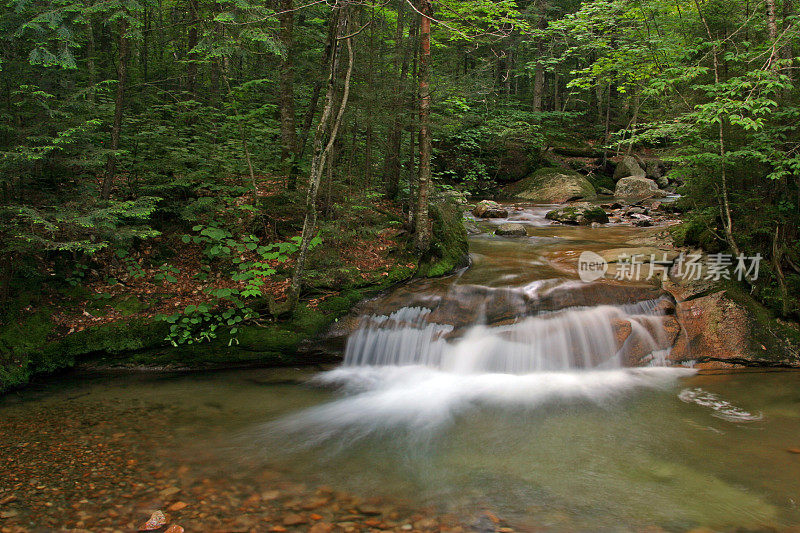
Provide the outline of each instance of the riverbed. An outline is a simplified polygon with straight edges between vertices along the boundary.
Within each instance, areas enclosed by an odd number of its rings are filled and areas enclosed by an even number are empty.
[[[687,531],[696,528],[794,531],[800,523],[800,373],[791,371],[705,372],[663,366],[656,356],[644,368],[629,368],[617,352],[613,326],[623,319],[642,326],[631,333],[649,337],[652,352],[659,352],[659,297],[648,283],[602,280],[590,290],[578,280],[574,265],[580,252],[640,245],[657,231],[618,224],[597,228],[554,225],[544,219],[545,206],[522,206],[508,218],[527,224],[527,237],[492,236],[492,226],[506,220],[472,222],[481,230],[470,237],[471,266],[448,277],[411,283],[360,306],[361,337],[351,336],[343,366],[237,370],[209,373],[102,373],[55,376],[0,399],[0,531],[71,529],[95,531],[135,530],[158,510],[188,531]],[[414,338],[416,345],[397,345],[396,339]]]

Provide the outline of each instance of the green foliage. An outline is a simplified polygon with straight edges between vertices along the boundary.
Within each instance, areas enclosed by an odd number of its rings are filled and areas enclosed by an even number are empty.
[[[226,283],[210,287],[207,292],[211,299],[206,303],[188,305],[182,311],[169,315],[159,315],[158,318],[170,324],[170,330],[166,340],[174,345],[198,343],[215,339],[223,331],[229,335],[228,345],[239,342],[238,337],[241,325],[261,316],[249,302],[263,298],[262,288],[268,278],[276,273],[275,265],[285,262],[300,249],[301,237],[294,237],[288,242],[274,243],[262,245],[255,235],[246,235],[236,238],[226,229],[214,226],[197,225],[192,228],[195,234],[184,235],[181,241],[204,246],[204,253],[208,261],[228,261],[235,267],[229,278],[237,285]],[[309,249],[313,249],[323,241],[316,235],[309,244]],[[177,272],[175,268],[165,265],[167,271]]]

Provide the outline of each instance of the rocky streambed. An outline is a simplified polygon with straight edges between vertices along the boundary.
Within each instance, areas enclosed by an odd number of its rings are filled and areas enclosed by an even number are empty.
[[[800,373],[772,368],[797,364],[790,338],[774,327],[793,328],[763,316],[735,287],[709,281],[685,282],[671,270],[681,251],[669,243],[669,212],[649,206],[594,201],[589,208],[603,210],[609,222],[556,221],[546,216],[560,205],[502,204],[502,217],[468,217],[471,265],[447,277],[414,281],[361,304],[309,350],[345,354],[345,364],[334,368],[269,369],[187,374],[113,374],[62,376],[5,396],[0,404],[0,532],[50,530],[91,531],[552,531],[794,531],[800,522],[796,496],[800,488],[800,403],[796,395]],[[618,277],[627,255],[664,261],[665,276]],[[582,252],[594,253],[608,263],[603,277],[587,283],[579,278],[578,263]],[[497,234],[503,224],[521,224],[524,233]],[[653,226],[643,226],[636,215],[651,217]],[[733,374],[731,367],[753,367]]]

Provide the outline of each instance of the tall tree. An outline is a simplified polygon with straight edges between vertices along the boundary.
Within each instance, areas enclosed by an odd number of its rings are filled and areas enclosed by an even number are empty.
[[[404,88],[408,65],[408,48],[404,46],[403,38],[404,16],[404,0],[399,0],[395,33],[394,62],[394,72],[396,76],[394,88],[395,96],[392,100],[391,113],[393,117],[387,136],[387,142],[383,173],[386,181],[386,196],[392,200],[398,196],[401,170],[400,155],[402,140],[402,129],[404,120],[405,102]]]
[[[117,152],[120,146],[120,140],[125,102],[125,97],[128,75],[129,38],[127,34],[128,28],[127,19],[123,16],[118,22],[118,53],[117,70],[118,74],[114,102],[114,111],[110,147],[111,152],[108,157],[105,174],[102,184],[101,195],[102,200],[109,200],[117,168]]]
[[[431,157],[432,151],[430,126],[431,90],[430,86],[431,34],[432,6],[430,0],[420,0],[419,4],[420,18],[420,50],[419,73],[419,91],[420,113],[419,138],[420,148],[419,167],[417,183],[417,198],[415,214],[415,247],[422,252],[427,251],[430,244],[431,234],[428,212],[429,193],[431,184]]]
[[[337,2],[333,9],[341,9],[345,11],[338,17],[341,37],[337,31],[331,34],[334,40],[331,44],[331,56],[326,97],[320,120],[316,128],[313,145],[314,150],[309,174],[305,208],[305,214],[300,247],[290,287],[289,302],[290,309],[294,309],[297,304],[302,285],[308,251],[312,240],[316,232],[317,214],[317,201],[321,178],[324,171],[327,159],[335,143],[340,125],[348,103],[353,65],[353,55],[352,36],[348,36],[350,9],[346,3]],[[335,105],[336,74],[338,69],[338,49],[342,40],[346,43],[348,56],[347,70],[345,75],[342,95],[337,114],[331,123]]]
[[[284,168],[288,177],[287,182],[289,190],[296,188],[298,147],[296,133],[295,112],[294,77],[294,11],[293,0],[281,0],[279,5],[280,37],[283,49],[280,71],[279,95],[281,122],[281,160],[284,164]]]

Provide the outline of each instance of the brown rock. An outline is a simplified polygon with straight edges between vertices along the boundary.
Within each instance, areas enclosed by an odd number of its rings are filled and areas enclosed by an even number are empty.
[[[172,524],[166,529],[164,533],[184,533],[184,528],[181,526],[177,524]]]
[[[184,502],[180,501],[175,503],[168,507],[168,510],[174,512],[179,511],[187,507],[189,505]]]
[[[308,522],[306,518],[301,515],[294,513],[285,516],[283,520],[283,525],[288,526],[296,526],[304,524]]]
[[[676,309],[676,316],[682,327],[668,359],[675,363],[694,361],[706,363],[705,368],[729,368],[731,364],[739,364],[753,359],[754,351],[751,347],[751,336],[750,321],[745,309],[726,297],[723,290],[706,296],[678,303]]]
[[[315,524],[309,529],[309,533],[329,533],[333,530],[333,526],[328,523],[322,522]]]
[[[372,505],[362,504],[357,507],[359,513],[363,515],[374,516],[382,514],[382,510]]]
[[[167,498],[176,494],[180,492],[181,490],[180,488],[173,486],[171,486],[160,491],[160,496],[164,498]]]
[[[316,499],[303,503],[300,507],[305,510],[311,510],[316,509],[323,506],[328,503],[329,499]]]
[[[476,205],[472,212],[475,217],[482,218],[504,218],[508,216],[508,210],[506,209],[496,202],[489,200],[483,200]]]

